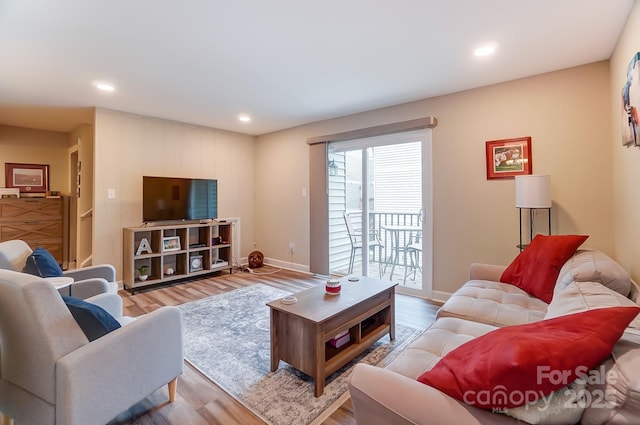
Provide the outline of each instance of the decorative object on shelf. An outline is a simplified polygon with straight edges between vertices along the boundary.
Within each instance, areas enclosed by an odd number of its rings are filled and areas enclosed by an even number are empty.
[[[622,90],[622,102],[623,106],[622,113],[622,146],[640,146],[640,135],[638,134],[640,123],[640,118],[638,110],[640,107],[640,97],[638,95],[640,76],[638,61],[640,61],[640,52],[636,52],[633,56],[627,68],[627,74],[625,83]]]
[[[177,251],[181,249],[180,237],[178,236],[172,236],[170,237],[164,237],[163,240],[163,252],[172,251]]]
[[[338,334],[333,338],[329,340],[329,345],[333,346],[331,347],[339,348],[345,345],[349,342],[350,342],[350,334],[348,329],[343,331]]]
[[[222,244],[222,237],[220,236],[216,236],[212,238],[212,245],[218,245]]]
[[[263,266],[264,259],[264,255],[259,251],[252,251],[248,256],[248,262],[249,268],[259,268]]]
[[[212,264],[212,268],[217,268],[222,266],[226,266],[229,264],[228,261],[226,261],[222,259],[218,259],[213,262]]]
[[[147,238],[142,238],[139,244],[135,255],[138,256],[145,252],[149,254],[153,253],[149,242]]]
[[[138,279],[141,281],[146,281],[148,278],[148,267],[146,266],[141,266],[136,269],[138,272]]]
[[[20,196],[20,190],[17,188],[0,188],[0,198],[19,198]]]
[[[516,199],[515,204],[519,211],[520,231],[520,242],[518,248],[522,251],[527,245],[523,244],[522,235],[522,209],[529,209],[529,242],[533,239],[534,231],[534,213],[536,209],[546,209],[548,216],[548,234],[551,235],[551,212],[552,202],[551,198],[550,175],[523,175],[515,177],[515,195]]]
[[[167,266],[164,270],[164,274],[167,276],[169,276],[173,275],[175,271],[173,267]]]
[[[18,188],[21,193],[46,193],[49,189],[49,165],[45,164],[31,164],[5,163],[5,183],[8,188]]]
[[[190,272],[198,271],[203,270],[203,256],[201,255],[195,255],[190,257]]]
[[[510,178],[519,175],[527,175],[532,174],[531,136],[518,138],[489,141],[486,142],[486,163],[487,179],[495,179]]]
[[[330,279],[326,281],[325,290],[327,294],[332,295],[336,295],[340,294],[341,290],[341,284],[340,280],[336,279]]]

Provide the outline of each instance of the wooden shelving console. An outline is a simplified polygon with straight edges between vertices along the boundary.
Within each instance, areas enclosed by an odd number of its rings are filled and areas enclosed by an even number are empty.
[[[232,223],[212,221],[205,223],[170,225],[159,225],[123,228],[123,276],[124,288],[134,293],[136,288],[159,284],[218,271],[227,270],[231,273],[233,268],[232,259]],[[148,269],[148,279],[140,281],[138,269],[144,266]]]

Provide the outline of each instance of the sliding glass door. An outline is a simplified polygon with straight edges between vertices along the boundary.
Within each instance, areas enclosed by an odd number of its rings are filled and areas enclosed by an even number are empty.
[[[356,274],[389,279],[399,284],[399,292],[414,292],[430,295],[431,287],[431,237],[430,220],[426,220],[431,199],[430,168],[430,138],[426,130],[342,142],[330,143],[328,149],[328,186],[329,272],[336,275]]]

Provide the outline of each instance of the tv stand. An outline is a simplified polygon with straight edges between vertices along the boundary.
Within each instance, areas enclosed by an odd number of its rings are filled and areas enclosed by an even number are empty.
[[[211,221],[207,223],[155,224],[148,223],[139,227],[128,227],[123,229],[123,286],[133,294],[136,288],[160,284],[205,274],[227,270],[231,273],[233,268],[232,253],[232,223]],[[147,279],[140,280],[141,267],[146,267]]]

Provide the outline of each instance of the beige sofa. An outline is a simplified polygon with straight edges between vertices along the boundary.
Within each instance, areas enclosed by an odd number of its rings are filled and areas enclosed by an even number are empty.
[[[606,403],[596,403],[595,399],[571,410],[558,407],[552,412],[541,412],[545,419],[537,418],[536,409],[532,408],[510,413],[524,415],[522,422],[502,413],[495,413],[468,405],[418,381],[418,377],[432,368],[445,355],[464,343],[501,327],[527,323],[592,309],[613,306],[637,305],[638,290],[622,267],[603,253],[593,250],[580,250],[561,268],[557,281],[552,302],[548,304],[532,296],[515,286],[498,281],[505,267],[479,264],[471,265],[470,279],[439,309],[436,322],[384,368],[359,363],[354,369],[349,385],[357,423],[361,425],[390,424],[505,424],[528,423],[578,423],[586,425],[607,424],[640,424],[640,319],[636,318],[629,326],[614,348],[612,355],[601,366],[607,375],[615,371],[617,379],[596,383],[588,383],[585,390],[592,394],[606,394]]]

